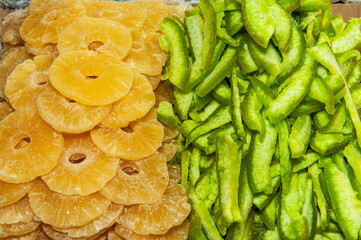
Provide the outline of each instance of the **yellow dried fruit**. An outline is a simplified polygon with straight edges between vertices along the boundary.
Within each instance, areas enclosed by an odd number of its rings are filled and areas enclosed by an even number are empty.
[[[173,158],[177,151],[177,145],[176,141],[172,141],[167,143],[165,142],[164,141],[162,145],[157,151],[166,162],[170,161]]]
[[[14,111],[10,104],[7,102],[0,102],[0,121],[2,120],[8,115],[12,112]]]
[[[171,142],[179,135],[179,131],[166,125],[163,125],[164,129],[164,137],[163,141],[167,143],[170,142]]]
[[[39,227],[33,231],[22,235],[16,236],[11,236],[3,238],[1,239],[4,240],[47,240],[39,237],[41,227]]]
[[[126,240],[118,235],[117,234],[114,229],[115,228],[112,228],[108,230],[107,233],[107,239],[110,240]]]
[[[25,43],[25,48],[27,52],[27,53],[31,54],[35,56],[42,55],[49,55],[53,57],[54,58],[56,58],[58,55],[59,54],[57,49],[56,44],[49,43],[42,46],[41,47],[33,46],[27,43]]]
[[[1,181],[0,182],[0,208],[2,208],[11,204],[15,203],[22,198],[29,192],[32,187],[34,183],[34,181],[26,182],[27,183],[14,184]]]
[[[18,201],[10,205],[0,208],[0,225],[5,224],[11,224],[24,223],[29,222],[33,220],[34,214],[30,206],[28,196],[24,197]]]
[[[181,169],[179,164],[172,164],[168,163],[167,166],[168,164],[169,181],[169,184],[179,184],[179,183],[181,179]]]
[[[23,223],[11,224],[4,224],[0,225],[0,238],[3,238],[11,236],[18,236],[26,234],[32,232],[39,227],[40,223],[40,222],[32,220],[33,221]]]
[[[28,11],[26,9],[22,10],[17,10],[8,14],[2,22],[1,31],[0,30],[1,42],[4,43],[8,43],[14,45],[22,44],[23,42],[20,36],[19,31],[20,27],[25,19],[28,15]]]
[[[161,80],[161,74],[159,75],[151,76],[145,75],[152,86],[153,90],[155,90],[158,86]]]
[[[156,97],[156,105],[155,105],[157,108],[160,102],[165,101],[170,102],[171,100],[171,94],[170,85],[166,82],[161,82],[158,86],[154,92]]]
[[[74,238],[70,237],[65,233],[64,233],[57,231],[49,225],[45,225],[45,223],[42,227],[44,231],[51,239],[56,240],[96,240],[99,236],[103,234],[103,231],[100,232],[93,236],[89,237]]]

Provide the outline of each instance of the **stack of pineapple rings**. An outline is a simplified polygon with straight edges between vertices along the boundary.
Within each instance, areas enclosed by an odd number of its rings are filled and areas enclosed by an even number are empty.
[[[9,239],[160,239],[187,239],[188,225],[187,217],[190,212],[186,191],[179,183],[180,177],[180,167],[169,163],[178,149],[174,140],[178,132],[159,123],[154,108],[159,101],[170,100],[164,84],[160,83],[160,75],[167,56],[158,46],[159,26],[163,18],[174,14],[182,18],[185,11],[178,7],[164,5],[163,0],[140,0],[129,3],[91,0],[32,0],[28,9],[14,12],[8,15],[1,28],[1,39],[4,46],[0,56],[0,168],[0,238]]]

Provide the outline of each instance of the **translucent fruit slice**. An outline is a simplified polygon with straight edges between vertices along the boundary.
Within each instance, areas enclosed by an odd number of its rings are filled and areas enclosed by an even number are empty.
[[[176,153],[177,151],[177,145],[176,141],[171,141],[173,142],[167,142],[169,143],[163,142],[162,146],[157,150],[157,151],[166,162],[170,161]]]
[[[166,125],[163,125],[164,129],[164,139],[163,141],[167,143],[170,142],[171,142],[179,135],[179,131]]]
[[[18,10],[10,13],[6,16],[2,22],[2,26],[0,30],[1,42],[4,43],[8,43],[14,45],[22,44],[23,42],[20,36],[19,31],[20,27],[25,19],[28,15],[28,11],[26,9],[24,10]]]
[[[158,107],[159,103],[163,101],[171,102],[171,90],[169,84],[169,83],[163,81],[163,82],[160,83],[154,92],[156,97],[156,107]]]
[[[103,231],[100,232],[93,236],[89,237],[74,238],[70,237],[65,233],[64,233],[57,231],[49,225],[44,224],[42,227],[44,231],[51,239],[56,240],[96,240],[99,236],[103,234]]]
[[[122,97],[126,95],[131,87],[133,80],[133,72],[128,65],[122,62],[118,61],[112,57],[107,55],[100,55],[97,53],[90,51],[77,51],[73,52],[70,52],[60,55],[53,63],[49,70],[49,76],[51,84],[61,93],[65,96],[85,105],[105,105],[110,104],[118,100]]]
[[[118,235],[126,239],[137,240],[186,240],[188,235],[189,222],[187,219],[180,225],[172,228],[164,234],[160,235],[140,235],[133,232],[125,228],[120,224],[115,225],[115,230]]]
[[[59,37],[57,47],[60,54],[62,54],[71,51],[87,50],[96,52],[100,54],[104,54],[109,55],[121,60],[128,54],[132,45],[132,38],[128,29],[120,23],[109,19],[105,19],[88,17],[82,17],[73,22],[62,31]]]
[[[64,147],[56,166],[49,174],[42,177],[44,181],[49,187],[53,191],[66,195],[75,195],[86,196],[102,189],[107,182],[114,177],[119,163],[119,159],[110,157],[96,147],[92,141],[88,133],[81,134],[64,137]]]
[[[153,154],[152,156],[138,161],[131,161],[121,160],[115,177],[107,183],[101,191],[103,195],[112,201],[117,203],[126,205],[139,204],[151,204],[160,200],[167,187],[169,179],[166,162],[161,158],[159,154]]]
[[[73,196],[67,196],[51,191],[43,181],[38,181],[33,187],[29,193],[30,205],[34,212],[41,220],[43,222],[59,228],[67,228],[80,226],[84,226],[101,215],[110,206],[110,201],[98,193],[95,193],[85,197],[75,195]]]
[[[59,34],[63,31],[63,29],[76,19],[80,17],[86,16],[86,9],[80,0],[45,0],[47,1],[37,0],[32,2],[29,7],[29,15],[21,26],[20,29],[20,34],[23,40],[31,45],[39,47],[49,43],[57,43]]]
[[[18,109],[22,107],[30,107],[34,106],[36,98],[40,92],[44,90],[48,82],[48,70],[53,60],[51,56],[47,55],[42,55],[36,56],[33,60],[29,59],[18,65],[15,68],[12,72],[8,77],[5,89],[5,94],[10,103],[14,109]]]
[[[27,59],[31,58],[31,54],[30,56],[26,51],[24,47],[18,47],[16,48],[10,49],[4,54],[0,63],[0,98],[6,99],[5,98],[5,92],[4,94],[6,82],[8,76],[18,64],[23,62],[26,58]]]
[[[32,232],[38,228],[41,223],[42,222],[31,220],[33,221],[23,223],[11,224],[4,224],[0,225],[0,237],[1,239],[6,237],[13,236],[19,236]]]
[[[28,196],[24,197],[18,201],[10,205],[0,208],[0,224],[16,224],[21,222],[26,223],[24,222],[29,222],[33,220],[34,214],[30,206]]]
[[[181,177],[181,172],[180,165],[178,164],[172,164],[168,163],[167,166],[168,164],[169,181],[169,184],[179,184]]]
[[[112,228],[108,230],[107,233],[107,239],[110,240],[125,240],[125,239],[121,237],[115,232],[114,228]]]
[[[85,5],[87,10],[87,14],[89,17],[104,18],[113,20],[118,22],[122,24],[127,27],[129,31],[134,32],[138,31],[144,24],[147,14],[145,10],[142,7],[128,3],[122,2],[100,1],[83,1],[84,5]]]
[[[46,234],[42,229],[40,231],[34,240],[51,240],[51,238],[47,235]]]
[[[53,57],[55,59],[59,54],[57,49],[56,44],[49,43],[42,46],[41,47],[33,46],[27,43],[25,43],[25,48],[28,53],[34,55],[34,56],[43,55],[49,55]]]
[[[163,234],[173,227],[182,224],[190,212],[191,208],[190,204],[186,201],[188,200],[186,190],[181,185],[177,184],[178,185],[169,185],[162,197],[161,200],[151,205],[133,205],[126,208],[123,214],[120,215],[118,222],[125,228],[140,235],[157,234],[155,235]]]
[[[155,90],[157,88],[161,81],[161,75],[150,76],[146,75],[145,75],[152,86],[153,90]]]
[[[88,131],[92,129],[100,122],[105,118],[110,111],[112,106],[111,104],[102,106],[91,106],[78,103],[69,99],[65,97],[52,87],[53,86],[48,85],[43,92],[38,95],[36,103],[37,108],[42,119],[52,126],[55,129],[60,132],[73,133],[80,133]]]
[[[94,220],[84,226],[75,228],[71,228],[67,229],[67,235],[70,237],[76,238],[85,237],[90,237],[95,235],[103,230],[108,228],[113,225],[119,216],[124,210],[124,206],[122,205],[111,203],[108,209],[100,216]]]
[[[162,144],[164,133],[163,126],[158,122],[148,122],[141,119],[131,123],[126,129],[116,128],[95,128],[90,132],[93,142],[104,152],[112,156],[119,157],[126,160],[139,160],[149,156],[156,152],[156,151]]]
[[[146,77],[141,74],[134,71],[134,75],[132,87],[126,95],[116,102],[114,103],[110,112],[101,123],[100,126],[110,128],[124,127],[128,126],[130,122],[142,117],[154,106],[155,102],[155,96],[152,87]]]
[[[2,120],[8,115],[12,112],[13,112],[13,108],[11,106],[8,102],[0,102],[0,121]]]
[[[41,234],[40,229],[41,231],[41,227],[39,227],[33,231],[29,233],[24,234],[19,236],[11,236],[3,238],[1,239],[4,240],[47,240],[51,238],[42,238],[38,236]]]
[[[28,182],[39,176],[47,174],[55,167],[63,148],[63,138],[61,134],[57,132],[50,126],[42,120],[35,109],[31,108],[23,108],[8,115],[5,119],[0,122],[0,153],[0,180],[12,183]]]
[[[34,181],[26,182],[27,183],[14,184],[1,181],[0,182],[0,208],[2,208],[11,204],[15,203],[26,195],[30,190],[34,183]]]
[[[167,59],[167,55],[160,47],[158,43],[148,39],[140,39],[134,41],[130,52],[124,60],[134,69],[141,73],[146,74],[150,76],[155,76],[161,74],[163,67]]]

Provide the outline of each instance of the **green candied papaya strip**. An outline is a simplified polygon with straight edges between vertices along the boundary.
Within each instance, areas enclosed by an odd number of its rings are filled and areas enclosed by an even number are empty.
[[[218,12],[216,13],[217,29],[217,37],[221,39],[227,43],[228,44],[234,47],[238,47],[239,46],[239,42],[231,36],[229,34],[226,29],[227,28],[222,27],[223,17],[224,19],[225,13],[223,12]]]
[[[156,111],[157,111],[157,116],[159,121],[175,129],[180,130],[180,127],[182,123],[181,119],[174,113],[172,104],[171,103],[166,101],[161,101],[163,102],[160,102],[158,107]]]
[[[203,109],[212,99],[212,96],[210,94],[203,97],[199,97],[197,94],[193,94],[193,98],[192,103],[190,110],[193,111],[199,111]]]
[[[233,46],[228,46],[221,58],[221,59],[215,67],[204,79],[196,88],[195,90],[197,94],[201,97],[203,97],[213,90],[216,86],[228,76],[231,72],[237,51],[237,48],[231,47]]]
[[[185,150],[182,154],[181,163],[181,183],[183,187],[187,188],[188,186],[189,165],[190,161],[191,152],[189,150]]]
[[[238,0],[241,4],[242,16],[243,22],[245,26],[247,31],[250,35],[258,44],[264,48],[266,48],[276,28],[276,24],[273,20],[268,14],[268,8],[265,0]]]
[[[301,102],[308,92],[310,88],[313,78],[316,72],[316,63],[307,53],[306,55],[305,62],[301,68],[290,77],[291,78],[290,82],[270,105],[266,113],[272,123],[275,123],[283,119],[289,115]]]
[[[219,194],[219,190],[217,174],[217,169],[216,164],[217,163],[213,162],[200,177],[197,181],[195,185],[195,190],[200,200],[202,200],[207,209],[210,210],[212,206],[216,200]]]
[[[315,234],[315,235],[313,240],[332,240],[326,236],[319,233]]]
[[[329,69],[331,73],[340,75],[342,78],[344,84],[345,92],[344,98],[346,103],[346,106],[350,114],[356,133],[359,145],[361,145],[361,121],[355,105],[353,101],[349,87],[347,86],[347,82],[335,57],[331,49],[327,43],[323,43],[309,50],[309,51],[313,58],[314,58]],[[355,23],[351,22],[350,24]]]
[[[247,39],[251,37],[246,33],[244,34],[242,34],[240,40],[240,44],[238,48],[237,58],[239,67],[244,74],[250,73],[255,71],[259,68],[258,67],[254,61],[250,53],[249,48],[247,43],[248,41]]]
[[[305,12],[300,13],[300,17],[301,17],[299,25],[300,29],[305,30],[307,26],[317,18],[322,12],[323,11],[318,10],[317,11],[313,11]]]
[[[283,240],[283,238],[282,238],[278,229],[278,227],[276,227],[272,230],[269,229],[264,232],[260,235],[258,239],[265,240]]]
[[[249,159],[248,170],[249,183],[254,193],[258,193],[263,191],[267,194],[273,193],[272,184],[272,180],[270,174],[270,164],[274,153],[277,140],[277,132],[274,126],[265,118],[265,134],[263,140],[260,133],[256,134],[253,140],[253,144]],[[262,175],[262,178],[258,177]]]
[[[306,218],[308,222],[308,239],[313,239],[314,234],[315,234],[317,219],[317,210],[315,204],[313,189],[313,182],[311,177],[312,176],[308,174],[308,176],[305,187],[304,191],[305,193],[305,200],[303,204],[302,212],[302,216],[306,217]]]
[[[353,88],[351,93],[353,101],[355,104],[357,110],[359,110],[361,107],[361,84],[356,85],[354,88]]]
[[[354,172],[359,183],[361,183],[361,167],[360,163],[361,159],[361,150],[358,144],[357,145],[357,141],[353,140],[355,141],[351,141],[346,147],[343,152],[345,157],[347,158],[348,162],[351,166]]]
[[[251,55],[253,60],[257,65],[260,68],[275,76],[279,74],[280,70],[280,66],[282,61],[280,53],[278,51],[275,46],[271,43],[268,44],[266,48],[264,48],[257,44],[252,38],[248,38],[248,40],[247,44]]]
[[[253,204],[253,199],[254,195],[250,187],[248,179],[247,167],[248,163],[244,160],[241,165],[241,170],[239,180],[238,201],[239,208],[241,213],[241,222],[245,222],[251,211]]]
[[[246,135],[243,123],[242,116],[241,105],[240,94],[238,85],[237,66],[234,66],[232,71],[232,75],[230,80],[231,84],[232,104],[232,122],[236,130],[237,136],[242,140],[246,139]]]
[[[221,134],[217,139],[217,150],[216,159],[217,173],[219,185],[219,197],[222,219],[224,225],[229,226],[233,223],[241,220],[241,213],[238,204],[238,195],[236,194],[238,190],[238,183],[239,175],[241,164],[240,158],[238,155],[237,145],[229,135]]]
[[[182,154],[186,149],[184,145],[185,141],[185,138],[183,134],[181,133],[180,132],[176,138],[175,138],[177,145],[177,151],[173,157],[170,161],[170,163],[178,163],[181,159]]]
[[[351,134],[345,135],[341,133],[321,133],[317,130],[311,139],[310,145],[313,150],[321,154],[321,155],[325,155],[333,153],[343,148],[354,138],[354,134]]]
[[[199,216],[195,215],[194,214],[191,218],[189,226],[189,230],[188,239],[191,240],[207,240],[207,239],[204,234],[202,230],[201,223],[201,219]]]
[[[289,137],[289,141],[290,149],[292,154],[292,158],[297,158],[301,157],[305,154],[308,147],[310,141],[312,124],[312,120],[310,115],[305,115],[298,117],[295,123],[293,124],[290,136]]]
[[[328,0],[327,6],[322,12],[319,18],[320,18],[321,25],[320,26],[320,31],[322,32],[326,32],[329,27],[331,23],[332,17],[332,7],[330,2]]]
[[[315,77],[311,85],[310,92],[309,90],[308,96],[320,102],[325,104],[325,108],[326,110],[329,114],[333,114],[334,112],[335,99],[334,94],[332,90],[328,85],[327,82],[322,79],[318,77]]]
[[[269,13],[270,17],[274,20],[275,23],[277,23],[274,33],[274,42],[277,47],[278,45],[278,48],[286,51],[288,48],[290,44],[292,37],[293,29],[292,31],[293,26],[293,22],[292,21],[291,16],[280,4],[276,2],[276,3],[269,7]]]
[[[183,30],[178,23],[173,20],[168,18],[164,18],[160,26],[160,30],[161,30],[169,46],[170,54],[171,54],[169,74],[169,81],[174,85],[180,89],[184,89],[189,79],[190,73],[190,68],[191,66],[188,54],[187,47],[187,42],[185,34]]]
[[[265,208],[267,205],[272,199],[276,193],[279,188],[281,183],[281,179],[280,176],[276,176],[272,178],[272,193],[270,194],[266,194],[263,192],[258,193],[254,194],[253,200],[253,204],[259,209],[261,210]]]
[[[222,215],[221,209],[220,206],[220,202],[219,197],[218,197],[212,207],[211,214],[212,217],[221,235],[226,235],[228,226],[227,226],[223,220]]]
[[[249,85],[248,89],[245,95],[244,99],[242,103],[242,116],[245,123],[251,130],[256,130],[261,134],[260,137],[263,138],[265,131],[265,121],[261,114],[260,113],[260,109],[261,111],[263,105],[262,104],[258,97],[256,92],[252,86],[253,85]]]
[[[344,31],[344,30],[346,26],[346,24],[343,19],[342,14],[337,14],[333,16],[331,20],[331,25],[333,28],[336,35]]]
[[[265,208],[260,211],[260,216],[263,222],[269,229],[273,230],[275,229],[275,225],[279,209],[279,194],[277,193],[267,205]]]
[[[317,112],[325,108],[325,105],[323,104],[318,101],[314,100],[315,101],[302,101],[297,107],[289,116],[293,118]]]
[[[224,79],[220,84],[218,84],[216,88],[213,89],[212,94],[213,97],[220,102],[224,103],[228,103],[231,102],[231,89],[228,85]]]
[[[203,34],[202,55],[201,53],[202,60],[202,64],[204,72],[207,72],[211,63],[213,54],[214,54],[216,43],[216,31],[217,33],[216,24],[216,14],[212,5],[209,1],[210,0],[200,0],[199,4],[198,5],[201,11],[203,18],[204,22],[203,27]]]
[[[186,17],[184,18],[184,22],[187,29],[187,33],[189,38],[191,49],[195,60],[196,59],[201,58],[202,53],[203,35],[203,31],[204,23],[203,18],[198,13],[197,15]]]
[[[254,222],[253,217],[254,213],[253,212],[249,214],[246,220],[239,223],[233,223],[228,230],[226,240],[233,240],[237,239],[248,240],[252,240],[254,239],[253,228]]]
[[[337,221],[343,233],[347,239],[358,239],[358,232],[360,228],[361,222],[361,201],[357,198],[356,193],[353,189],[350,181],[346,174],[339,170],[337,166],[333,163],[328,163],[325,167],[324,173],[327,187],[328,190],[332,208],[333,209],[337,219]]]
[[[347,85],[349,89],[353,89],[359,82],[361,77],[361,62],[359,61],[357,61],[350,75],[347,79]],[[342,85],[342,88],[338,91],[336,92],[335,97],[335,101],[337,101],[343,97],[344,97],[345,91],[344,85]]]
[[[284,8],[289,12],[291,12],[298,8],[300,5],[300,0],[278,0],[277,2]]]
[[[294,160],[293,168],[293,172],[297,172],[306,168],[312,165],[320,159],[321,157],[319,154],[311,150],[308,150],[302,157]]]
[[[189,115],[194,121],[198,122],[202,122],[206,120],[221,104],[216,100],[212,99],[203,109],[203,110],[197,112],[195,111],[191,111],[189,114]]]
[[[200,165],[201,173],[202,173],[213,163],[214,157],[213,155],[206,155],[202,153],[201,156],[200,161]]]
[[[313,11],[321,9],[322,10],[326,8],[327,6],[327,2],[323,0],[300,0],[300,7],[295,10],[300,12],[305,11]]]
[[[176,87],[174,86],[173,85],[172,98],[175,108],[177,111],[179,116],[184,120],[188,118],[188,113],[192,103],[193,99],[194,92],[192,91],[188,92],[184,92]]]
[[[194,147],[193,148],[190,156],[189,165],[189,175],[188,179],[192,182],[193,185],[199,179],[200,175],[200,158],[201,152],[198,148]]]
[[[299,174],[293,174],[291,178],[290,190],[287,194],[283,193],[281,195],[280,207],[278,225],[280,232],[281,236],[287,239],[291,240],[296,240],[307,239],[308,233],[308,222],[306,218],[300,214],[299,209],[300,208],[299,203],[299,193],[298,189],[299,185]]]
[[[242,29],[244,25],[242,21],[242,14],[240,10],[234,10],[232,11],[227,11],[226,10],[224,19],[227,31],[229,34],[229,35],[233,36],[237,33]]]
[[[164,35],[162,35],[159,39],[159,45],[161,49],[168,53],[169,53],[169,47]]]
[[[184,89],[184,91],[188,92],[192,90],[197,85],[205,78],[205,74],[203,70],[202,61],[202,60],[203,59],[199,58],[195,60],[191,67],[191,73],[188,81]]]
[[[347,110],[345,104],[343,103],[338,107],[336,111],[333,115],[328,123],[324,127],[320,128],[320,132],[325,133],[342,133],[343,126],[345,125],[346,121],[349,116],[347,114]]]
[[[350,19],[346,26],[346,28],[331,39],[332,50],[335,54],[344,53],[351,50],[356,49],[358,49],[361,45],[361,36],[360,25],[355,20],[351,19]]]
[[[201,224],[207,239],[212,240],[224,240],[218,231],[218,230],[209,212],[200,199],[199,199],[197,194],[192,184],[190,182],[189,185],[189,193],[188,195],[192,208],[196,215],[198,215],[201,219]]]
[[[203,122],[191,131],[186,141],[186,146],[187,146],[197,138],[204,134],[205,134],[232,121],[231,112],[231,106],[229,105],[224,105],[222,106],[221,106],[215,111]]]
[[[256,77],[250,76],[249,79],[259,99],[266,108],[268,108],[271,103],[276,99],[276,97],[274,93],[270,87],[269,87],[264,83]]]

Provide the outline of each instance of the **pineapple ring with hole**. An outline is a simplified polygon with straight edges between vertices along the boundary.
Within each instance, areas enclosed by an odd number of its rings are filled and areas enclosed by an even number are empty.
[[[177,151],[178,147],[176,141],[172,141],[170,142],[163,142],[162,146],[157,150],[157,151],[166,162],[169,162],[173,158]]]
[[[25,183],[15,184],[9,183],[2,181],[0,181],[0,208],[2,208],[11,204],[15,203],[25,196],[30,190],[32,187],[34,183],[34,181],[27,182]]]
[[[44,122],[38,114],[35,108],[23,108],[8,115],[5,119],[0,122],[0,180],[12,183],[19,183],[31,181],[37,177],[47,174],[55,167],[63,148],[64,141],[62,135],[54,130],[51,126]]]
[[[15,68],[9,76],[8,75],[7,82],[5,88],[5,94],[10,103],[14,109],[18,109],[24,107],[31,107],[35,105],[36,97],[45,89],[48,82],[48,69],[52,63],[52,57],[48,55],[38,55],[33,60],[29,59],[18,65]]]
[[[104,54],[109,55],[121,60],[129,53],[132,45],[132,38],[128,29],[120,23],[112,20],[88,17],[83,17],[76,20],[66,27],[61,33],[59,37],[57,47],[60,55],[67,52],[74,51],[87,50],[96,52],[100,54]]]
[[[52,226],[44,224],[43,223],[42,227],[44,231],[51,239],[56,240],[95,240],[106,231],[104,230],[103,230],[98,233],[94,235],[89,237],[85,237],[75,238],[70,237],[65,233],[60,232],[55,230]]]
[[[118,128],[103,128],[97,127],[90,131],[90,134],[93,141],[101,150],[111,156],[118,157],[127,160],[139,160],[143,158],[148,157],[157,151],[157,150],[161,145],[163,140],[164,132],[162,124],[156,121],[153,116],[153,110],[142,118],[130,123],[126,129]]]
[[[187,219],[180,225],[172,228],[168,231],[165,233],[161,235],[140,235],[133,232],[124,228],[121,224],[117,224],[115,227],[115,231],[117,235],[124,238],[124,239],[139,240],[170,240],[168,239],[175,240],[186,240],[188,235],[189,222]]]
[[[86,9],[80,0],[55,0],[47,1],[39,0],[37,1],[31,1],[29,8],[29,15],[20,27],[20,35],[25,42],[34,46],[39,47],[49,43],[57,43],[59,34],[63,31],[63,29],[76,19],[80,17],[86,16]]]
[[[94,52],[88,51],[75,51],[60,55],[53,63],[49,70],[49,78],[52,85],[63,95],[85,105],[105,105],[110,104],[118,100],[127,94],[131,87],[133,80],[133,72],[128,65],[108,55],[100,55]]]
[[[30,204],[36,216],[40,218],[42,222],[60,228],[66,228],[84,226],[98,217],[107,210],[111,202],[97,192],[85,197],[75,195],[73,196],[67,196],[51,191],[45,183],[39,180],[33,187],[29,193]]]
[[[4,238],[11,236],[19,236],[32,232],[38,228],[40,226],[41,222],[32,220],[33,221],[22,223],[24,222],[22,222],[15,224],[4,224],[0,225],[0,237],[1,239]]]
[[[29,200],[28,196],[24,197],[18,201],[10,205],[0,208],[0,224],[16,224],[21,222],[24,223],[32,221],[34,217],[34,214],[30,206]]]
[[[7,102],[1,102],[0,105],[0,122],[8,115],[12,112],[14,111],[10,104]],[[1,204],[0,202],[0,206],[1,208]],[[1,198],[1,195],[0,197]],[[0,201],[1,203],[1,200]]]
[[[116,203],[127,205],[140,204],[151,204],[160,200],[168,185],[169,179],[166,162],[156,153],[149,157],[138,161],[131,161],[121,160],[117,171],[115,177],[106,184],[100,193],[112,201]]]
[[[67,98],[62,95],[49,84],[46,89],[38,95],[36,103],[37,108],[41,117],[45,121],[55,129],[60,132],[73,133],[80,133],[88,131],[92,129],[100,122],[105,118],[110,111],[112,106],[111,104],[102,106],[91,106],[78,103],[71,100]]]
[[[56,166],[48,175],[42,176],[43,181],[46,183],[51,190],[64,195],[75,195],[86,196],[96,192],[102,189],[106,183],[114,177],[119,163],[119,159],[110,157],[96,147],[87,132],[82,134],[68,136],[64,136],[64,147]]]
[[[105,118],[100,124],[101,127],[111,128],[124,127],[128,126],[130,122],[142,117],[154,106],[155,102],[155,96],[152,87],[146,77],[141,74],[134,71],[134,77],[132,86],[127,95],[122,98],[113,104],[109,114]]]
[[[144,235],[153,234],[158,235],[163,234],[173,227],[181,225],[185,220],[191,211],[191,207],[188,202],[187,193],[185,189],[182,185],[179,184],[175,185],[169,185],[162,197],[160,201],[150,205],[144,205],[142,204],[126,207],[124,213],[120,215],[118,222],[125,228],[140,235]]]

